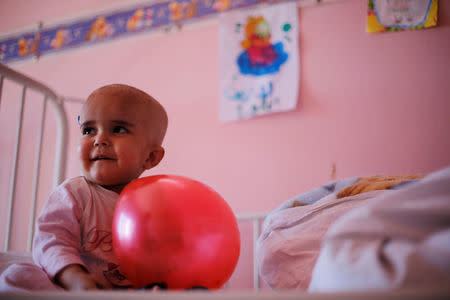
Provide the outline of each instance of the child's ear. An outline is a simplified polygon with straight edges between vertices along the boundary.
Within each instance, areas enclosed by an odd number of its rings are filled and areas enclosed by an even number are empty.
[[[163,158],[165,153],[165,151],[163,147],[161,146],[153,146],[150,151],[149,155],[144,163],[144,168],[147,169],[145,170],[150,169],[158,165]]]

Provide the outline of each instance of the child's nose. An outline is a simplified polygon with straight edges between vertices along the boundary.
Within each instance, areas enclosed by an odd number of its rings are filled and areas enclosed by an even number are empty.
[[[95,138],[94,145],[97,146],[108,146],[110,143],[109,138],[107,134],[103,132],[99,132],[96,136]]]

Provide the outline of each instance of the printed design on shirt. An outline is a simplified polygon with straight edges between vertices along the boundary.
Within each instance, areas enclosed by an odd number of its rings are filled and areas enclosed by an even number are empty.
[[[95,227],[88,231],[85,237],[84,242],[82,246],[82,251],[91,252],[97,249],[104,252],[108,252],[112,251],[112,235],[110,231],[100,230]]]
[[[120,273],[119,268],[119,266],[113,263],[108,263],[108,270],[104,271],[103,272],[104,277],[110,282],[115,285],[123,285],[121,284],[129,285],[129,283],[124,275]],[[122,281],[127,281],[125,282]]]

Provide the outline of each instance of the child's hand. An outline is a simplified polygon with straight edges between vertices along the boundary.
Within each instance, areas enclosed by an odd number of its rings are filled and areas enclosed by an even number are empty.
[[[105,288],[93,278],[91,274],[90,274],[79,265],[69,265],[58,273],[55,277],[56,283],[62,287],[67,290],[95,290]]]

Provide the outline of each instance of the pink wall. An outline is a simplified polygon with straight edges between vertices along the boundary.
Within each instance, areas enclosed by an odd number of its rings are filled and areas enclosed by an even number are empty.
[[[193,25],[178,32],[147,34],[42,58],[10,65],[47,84],[61,94],[83,98],[100,85],[115,82],[132,84],[153,94],[168,110],[170,121],[166,142],[167,155],[162,164],[147,174],[163,173],[182,174],[205,182],[222,194],[236,213],[271,210],[290,197],[331,180],[332,163],[336,165],[337,178],[384,173],[425,173],[450,164],[450,54],[450,2],[440,1],[440,27],[422,31],[379,34],[365,34],[365,16],[367,1],[343,0],[333,4],[323,4],[299,10],[300,46],[300,90],[297,110],[291,112],[276,114],[246,121],[222,124],[218,120],[218,26],[216,21],[205,22],[204,26]],[[0,4],[0,33],[39,21],[61,19],[87,9],[94,3],[96,8],[104,8],[110,0],[60,2],[56,0],[40,1],[41,6],[25,9],[30,2],[8,0]],[[79,105],[68,104],[71,137],[67,176],[79,175],[75,146],[78,132],[76,120]],[[252,242],[245,239],[243,262],[249,254]],[[17,235],[12,244],[17,248],[23,247],[24,239]],[[233,286],[244,287],[237,279]]]

